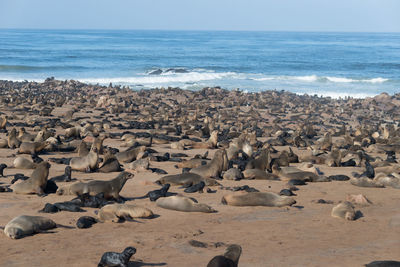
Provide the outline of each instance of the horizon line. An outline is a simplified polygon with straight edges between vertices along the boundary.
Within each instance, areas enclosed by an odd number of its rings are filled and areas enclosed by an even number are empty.
[[[58,28],[33,28],[1,27],[0,25],[0,30],[37,30],[50,31],[54,30],[57,31],[70,31],[74,30],[79,31],[168,31],[191,32],[276,32],[299,33],[379,33],[400,33],[400,31],[364,31],[342,30],[250,30],[248,29],[244,30],[212,29],[155,29],[157,28],[151,29],[145,29],[125,28],[121,29],[115,28]]]

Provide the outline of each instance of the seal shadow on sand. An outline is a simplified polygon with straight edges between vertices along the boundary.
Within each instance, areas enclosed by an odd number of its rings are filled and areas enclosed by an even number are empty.
[[[134,267],[151,266],[166,266],[167,264],[163,262],[161,263],[149,263],[137,261],[131,261],[128,263],[128,267]]]

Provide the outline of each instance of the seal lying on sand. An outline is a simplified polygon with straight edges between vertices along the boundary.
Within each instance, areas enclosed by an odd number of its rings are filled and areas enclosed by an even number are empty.
[[[385,261],[374,261],[364,265],[366,266],[364,267],[400,267],[400,261],[394,261],[389,260]]]
[[[14,168],[21,169],[35,169],[37,166],[37,164],[24,157],[18,157],[14,159],[13,164]]]
[[[145,146],[140,146],[135,148],[126,150],[126,151],[116,153],[116,157],[119,162],[128,163],[134,161],[132,160],[136,160],[139,154],[144,152],[146,148]]]
[[[201,212],[210,213],[217,212],[213,208],[205,204],[203,204],[197,203],[190,198],[184,196],[180,196],[176,195],[178,196],[173,196],[162,198],[157,199],[156,204],[161,208],[173,210],[185,212]]]
[[[270,192],[251,192],[249,193],[231,194],[223,196],[222,201],[221,199],[222,204],[225,204],[233,206],[264,206],[275,207],[290,206],[296,203],[296,202],[293,198],[285,196],[280,196],[277,194]]]
[[[108,252],[104,253],[99,263],[98,262],[98,267],[109,267],[113,266],[124,267],[128,267],[129,261],[132,256],[136,253],[136,249],[132,247],[126,247],[122,253],[112,252]]]
[[[51,229],[56,228],[56,223],[50,219],[40,216],[34,216],[22,215],[13,219],[5,225],[4,233],[9,237],[13,239],[18,239],[28,235],[31,235],[43,231]]]
[[[207,266],[208,267],[237,267],[238,265],[239,259],[241,255],[242,249],[240,245],[233,244],[235,245],[229,245],[226,250],[224,254],[225,255],[216,256],[210,260],[210,261]]]
[[[331,214],[332,217],[342,218],[348,220],[355,220],[356,214],[354,208],[354,207],[350,202],[346,201],[342,203],[341,203],[334,207],[333,208]]]
[[[51,143],[47,141],[43,141],[45,142],[23,142],[21,143],[19,148],[18,153],[25,154],[32,154],[30,155],[36,154],[40,152],[47,146]]]
[[[197,184],[202,181],[204,181],[207,186],[211,186],[218,185],[220,184],[214,179],[208,178],[204,178],[197,174],[193,173],[181,173],[183,174],[169,175],[165,176],[156,181],[156,183],[162,185],[162,184],[181,185],[186,185],[191,186],[189,185]]]
[[[142,207],[134,205],[124,204],[111,204],[103,207],[99,210],[98,215],[98,220],[101,222],[117,222],[121,219],[125,219],[142,218],[149,218],[153,217],[153,212],[149,209]]]
[[[119,193],[122,189],[127,180],[133,178],[134,174],[126,172],[122,172],[115,178],[109,181],[101,181],[97,180],[86,183],[79,182],[66,186],[62,187],[57,190],[57,195],[81,195],[87,193],[94,196],[100,193],[104,193],[104,197],[108,199],[111,198],[120,199]]]
[[[366,177],[362,177],[360,178],[351,178],[350,181],[351,184],[360,187],[370,187],[383,188],[384,186],[384,185],[380,183],[375,180],[372,180]]]
[[[11,186],[11,187],[16,194],[33,194],[35,193],[40,195],[44,194],[44,190],[46,186],[49,173],[49,169],[51,165],[48,162],[44,161],[40,163],[39,163],[37,167],[32,173],[29,179],[22,181]]]
[[[200,166],[191,170],[190,172],[193,173],[200,175],[200,176],[205,178],[212,177],[220,177],[222,171],[226,171],[228,168],[228,161],[226,151],[223,149],[216,152],[215,153],[214,158],[208,164]]]
[[[257,169],[247,169],[243,171],[243,173],[244,179],[248,179],[265,180],[279,180],[279,177],[275,174],[266,172],[265,170]]]

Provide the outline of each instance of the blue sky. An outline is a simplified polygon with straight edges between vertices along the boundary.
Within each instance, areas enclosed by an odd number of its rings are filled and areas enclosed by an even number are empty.
[[[133,0],[0,0],[0,28],[102,29],[154,29],[177,30],[244,30],[267,31],[341,31],[384,32],[400,32],[400,0],[143,0],[139,1]]]

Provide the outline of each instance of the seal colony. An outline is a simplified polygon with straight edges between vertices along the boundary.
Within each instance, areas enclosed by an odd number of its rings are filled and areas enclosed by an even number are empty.
[[[269,264],[278,266],[311,265],[301,247],[313,248],[313,265],[360,266],[369,262],[400,261],[397,253],[400,218],[398,213],[400,180],[400,167],[396,155],[400,150],[400,96],[383,94],[367,99],[335,99],[273,91],[250,93],[213,88],[191,91],[174,88],[133,91],[126,87],[89,85],[74,81],[60,81],[49,78],[44,83],[0,81],[0,206],[2,210],[0,226],[5,229],[0,241],[1,261],[13,265],[53,265],[46,252],[51,250],[59,265],[111,266],[131,266],[132,256],[144,266],[187,266],[187,255],[194,266],[212,266],[264,266]],[[12,253],[17,249],[24,249],[24,258]],[[73,255],[69,261],[60,256],[66,253]],[[353,248],[362,249],[355,256]],[[37,254],[37,247],[44,250]],[[365,246],[372,242],[377,246]]]

